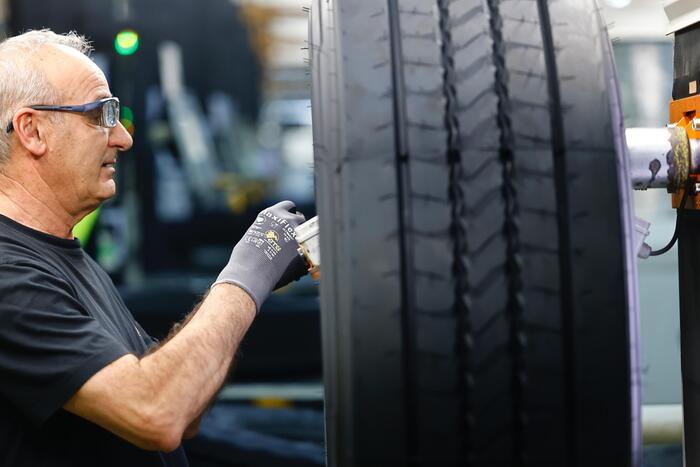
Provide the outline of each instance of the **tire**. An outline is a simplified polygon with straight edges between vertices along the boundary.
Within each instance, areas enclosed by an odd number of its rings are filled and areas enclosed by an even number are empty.
[[[435,0],[313,0],[309,28],[316,186],[323,262],[321,299],[328,465],[333,466],[636,466],[638,458],[638,413],[633,255],[628,241],[630,213],[624,175],[620,175],[620,112],[608,37],[594,0]]]

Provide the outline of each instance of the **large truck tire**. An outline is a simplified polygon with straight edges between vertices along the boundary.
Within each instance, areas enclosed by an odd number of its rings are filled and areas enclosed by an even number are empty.
[[[594,0],[313,0],[310,19],[310,56],[317,207],[320,216],[322,264],[321,300],[328,466],[636,466],[639,458],[638,381],[634,255],[630,247],[629,184],[625,182],[621,115],[608,36]]]

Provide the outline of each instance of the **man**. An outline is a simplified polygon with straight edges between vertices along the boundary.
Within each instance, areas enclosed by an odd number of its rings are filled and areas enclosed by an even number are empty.
[[[106,274],[84,253],[71,231],[78,221],[116,193],[114,178],[117,153],[131,148],[132,139],[118,120],[118,100],[112,97],[103,73],[86,55],[90,46],[76,34],[58,35],[47,30],[29,32],[0,43],[0,299],[0,466],[187,466],[180,440],[196,433],[200,417],[224,381],[238,345],[264,300],[278,282],[296,277],[301,263],[292,229],[305,220],[291,202],[282,202],[263,212],[234,249],[229,262],[201,304],[180,329],[165,342],[149,350],[152,341],[132,318]]]

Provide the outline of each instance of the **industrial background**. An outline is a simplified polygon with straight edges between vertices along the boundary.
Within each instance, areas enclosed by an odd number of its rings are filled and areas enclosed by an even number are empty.
[[[93,57],[108,77],[113,94],[122,100],[122,121],[134,138],[134,147],[119,160],[118,176],[119,194],[81,224],[78,235],[89,253],[111,274],[132,313],[152,335],[159,337],[190,310],[227,260],[229,251],[260,209],[280,199],[293,199],[308,219],[315,214],[308,41],[308,5],[295,0],[76,0],[72,1],[0,0],[0,31],[7,35],[47,26],[57,32],[77,31],[92,40],[95,50]],[[320,315],[317,284],[307,277],[270,297],[244,342],[234,373],[202,425],[201,435],[185,444],[193,466],[324,466],[325,456]],[[602,11],[612,39],[622,94],[625,124],[629,127],[660,127],[666,124],[673,79],[673,40],[665,34],[668,23],[660,0],[601,0]],[[671,431],[681,422],[681,397],[678,266],[675,252],[638,263],[641,312],[642,400],[646,414],[656,411],[671,419]],[[647,242],[658,248],[672,236],[675,218],[667,193],[653,190],[634,193],[635,213],[653,223]],[[680,435],[645,446],[645,466],[681,467]]]

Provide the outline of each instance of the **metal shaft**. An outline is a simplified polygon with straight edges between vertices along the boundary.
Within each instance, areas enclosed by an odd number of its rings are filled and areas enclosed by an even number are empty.
[[[632,183],[634,190],[645,190],[651,188],[665,188],[669,191],[677,191],[683,184],[688,177],[688,173],[697,173],[700,169],[700,155],[697,140],[689,140],[685,129],[681,127],[669,128],[631,128],[626,130],[626,138],[630,162]]]

